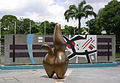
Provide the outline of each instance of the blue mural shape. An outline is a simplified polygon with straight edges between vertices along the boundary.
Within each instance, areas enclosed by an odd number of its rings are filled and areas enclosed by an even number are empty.
[[[34,37],[34,34],[28,34],[27,37],[27,42],[28,52],[30,57],[30,61],[31,60],[34,65],[35,63],[33,56],[32,46]]]

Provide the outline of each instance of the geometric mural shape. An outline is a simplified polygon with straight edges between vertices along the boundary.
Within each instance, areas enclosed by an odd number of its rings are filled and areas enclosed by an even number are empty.
[[[35,63],[33,56],[32,46],[33,42],[34,34],[28,34],[27,37],[27,43],[28,51],[30,59],[31,60],[34,65]]]

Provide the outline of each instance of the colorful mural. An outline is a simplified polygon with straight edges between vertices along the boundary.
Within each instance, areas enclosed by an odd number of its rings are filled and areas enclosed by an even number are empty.
[[[32,46],[34,35],[35,34],[28,34],[27,37],[27,43],[28,51],[30,59],[31,60],[34,65],[35,63],[33,56]]]
[[[69,59],[69,63],[83,63],[90,62],[88,63],[101,62],[113,62],[114,60],[115,50],[115,36],[113,35],[108,36],[104,35],[76,35],[74,36],[69,38],[66,36],[64,36],[64,40],[67,42],[66,49],[66,54],[67,54]],[[8,64],[13,64],[13,59],[14,57],[13,55],[15,55],[15,62],[14,63],[19,64],[42,64],[42,61],[45,56],[47,53],[48,52],[41,49],[41,45],[44,43],[49,45],[52,49],[54,47],[53,44],[53,36],[45,36],[33,34],[25,35],[21,34],[17,34],[16,36],[15,34],[15,44],[13,44],[13,35],[6,35],[5,40],[5,55],[7,58],[5,59],[5,63]],[[15,50],[15,53],[12,51]]]
[[[66,47],[67,51],[70,51],[70,55],[69,53],[68,57],[70,60],[74,58],[76,58],[76,63],[78,63],[78,58],[81,57],[85,57],[85,58],[88,62],[89,63],[93,61],[91,60],[95,60],[97,63],[97,40],[96,42],[97,38],[96,35],[77,35],[73,36],[73,37],[68,39],[65,35],[64,38],[67,43],[67,49]]]

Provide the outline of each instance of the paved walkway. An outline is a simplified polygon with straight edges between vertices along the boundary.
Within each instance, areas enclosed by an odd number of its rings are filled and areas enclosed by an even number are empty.
[[[28,70],[23,70],[15,72],[12,72],[0,74],[0,83],[120,83],[120,67],[114,67],[112,68],[84,68],[68,69],[67,71],[64,79],[57,79],[56,75],[53,76],[53,78],[48,78],[48,77],[45,72],[44,69]]]

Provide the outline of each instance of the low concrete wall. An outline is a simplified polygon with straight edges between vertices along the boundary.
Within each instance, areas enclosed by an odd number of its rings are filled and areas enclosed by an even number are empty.
[[[33,63],[30,58],[29,56],[31,53],[29,55],[28,42],[28,35],[20,34],[16,34],[15,37],[15,62],[13,62],[13,35],[9,34],[8,34],[6,35],[5,36],[5,51],[4,64],[33,64]],[[97,62],[114,62],[115,60],[115,36],[113,35],[97,35]],[[51,46],[52,48],[53,46],[53,40],[52,36],[46,35],[47,36],[41,35],[39,35],[35,34],[33,39],[32,46],[32,51],[33,59],[35,62],[35,64],[42,64],[43,59],[47,52],[48,51],[42,50],[41,49],[41,45],[43,44],[47,44]],[[87,63],[86,59],[84,58],[78,58],[78,63]],[[71,63],[76,63],[76,57],[72,59],[68,62]],[[108,43],[108,41],[110,46],[109,53],[109,61],[108,58],[108,48],[107,50],[108,46],[107,47]],[[67,55],[71,54],[69,53],[71,52],[66,52]],[[102,45],[106,47],[105,48],[101,48]],[[94,62],[96,61],[91,61]]]
[[[13,35],[8,35],[10,34],[6,35],[5,36],[5,62],[3,63],[8,64],[32,64],[31,60],[30,60],[28,51],[27,42],[27,35],[19,34],[20,35],[15,35],[15,62],[13,62]],[[41,45],[47,43],[45,44],[52,45],[54,44],[50,41],[49,43],[50,38],[49,40],[49,37],[53,37],[51,36],[45,36],[45,37],[42,35],[34,35],[33,44],[33,52],[35,64],[42,64],[43,59],[47,52],[48,51],[42,50],[41,49]],[[46,38],[48,38],[48,39],[47,41]],[[37,39],[40,38],[42,39]]]

